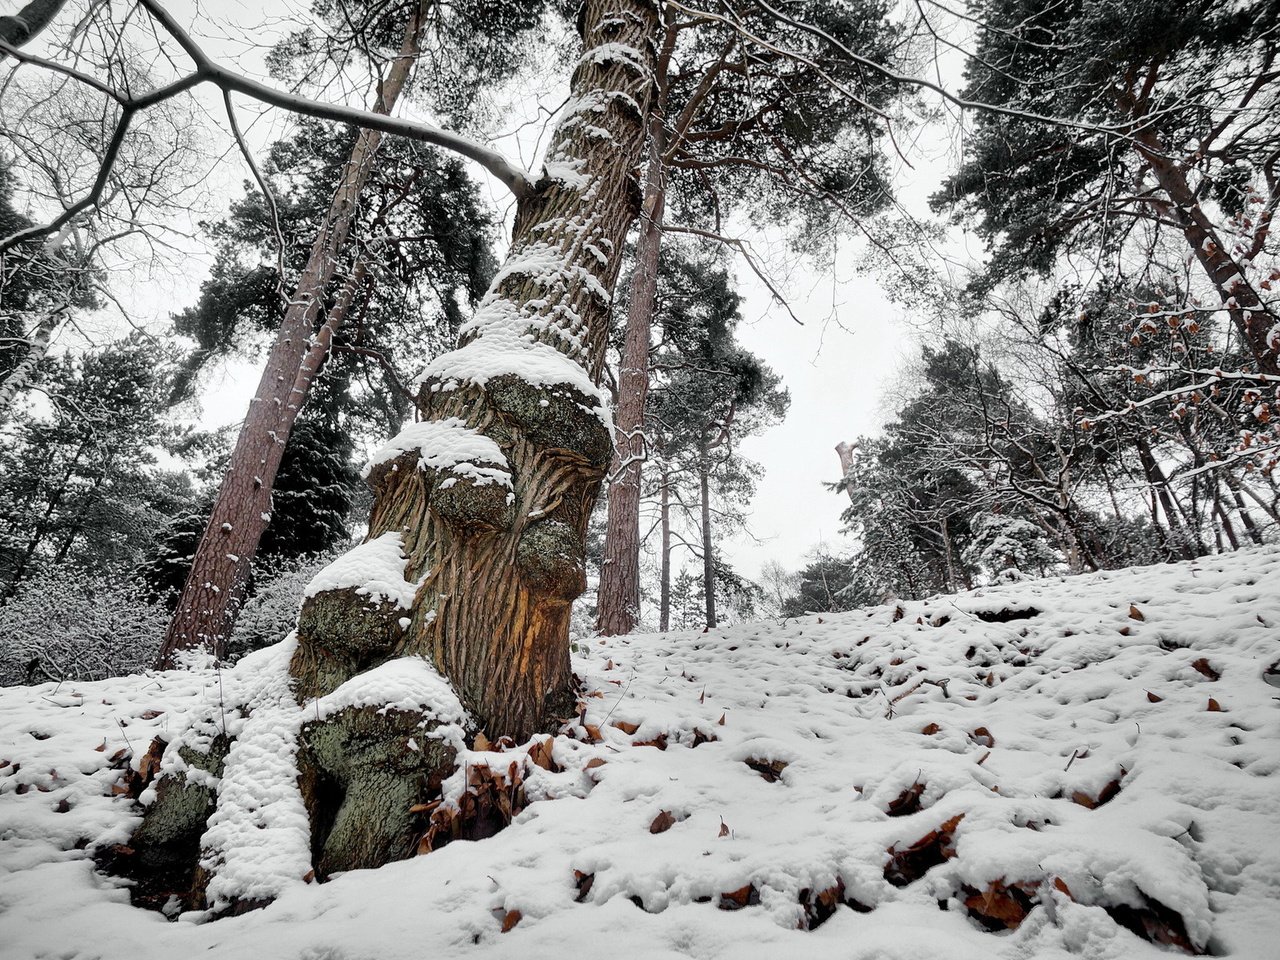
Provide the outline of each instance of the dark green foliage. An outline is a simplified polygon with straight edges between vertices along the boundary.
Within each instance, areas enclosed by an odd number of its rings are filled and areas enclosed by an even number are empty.
[[[855,594],[853,590],[855,568],[852,559],[820,554],[800,571],[797,592],[782,603],[780,613],[783,617],[798,617],[808,614],[850,610],[865,604],[878,602],[879,598],[871,599]]]
[[[43,564],[76,563],[96,569],[131,564],[165,521],[189,501],[191,490],[187,476],[158,467],[158,452],[174,434],[166,423],[164,402],[175,366],[173,352],[138,334],[124,341],[75,357],[65,355],[45,363],[43,379],[57,387],[50,391],[51,409],[46,417],[27,410],[12,422],[12,440],[0,447],[0,581],[11,585]]]
[[[730,274],[717,258],[668,243],[662,253],[655,321],[662,334],[653,351],[654,382],[651,388],[648,415],[669,458],[706,446],[710,450],[765,428],[784,417],[790,400],[777,375],[758,357],[738,345],[732,331],[740,319],[741,298],[733,288]]]
[[[294,427],[274,486],[272,519],[262,539],[259,550],[263,561],[269,563],[327,551],[351,538],[347,522],[360,479],[349,434],[317,418],[304,416]]]
[[[274,488],[272,518],[262,539],[255,563],[255,578],[303,558],[326,553],[351,539],[348,521],[361,486],[350,435],[315,415],[304,414],[294,426]],[[213,501],[207,493],[197,507],[175,515],[148,550],[137,570],[152,600],[173,605],[186,579]],[[212,472],[221,472],[216,464]]]
[[[1257,94],[1242,130],[1224,124],[1256,79],[1266,89],[1280,41],[1275,32],[1280,6],[1273,0],[1228,5],[1209,0],[1075,0],[1049,4],[1028,0],[983,0],[970,9],[979,22],[977,44],[966,70],[966,98],[1067,121],[1052,123],[976,110],[963,164],[934,198],[935,207],[953,207],[986,238],[993,251],[981,289],[1008,278],[1050,271],[1060,254],[1077,250],[1115,254],[1135,227],[1155,225],[1162,194],[1141,184],[1145,166],[1129,139],[1139,130],[1151,131],[1185,163],[1202,196],[1220,198],[1227,214],[1239,209],[1243,185],[1258,175],[1273,153],[1277,130],[1275,110],[1256,112],[1268,94]],[[1212,149],[1198,153],[1186,144],[1216,136]]]
[[[701,559],[709,549],[717,606],[737,617],[751,616],[760,590],[733,570],[715,548],[715,539],[743,528],[761,467],[738,452],[738,441],[775,425],[785,416],[790,399],[777,374],[735,340],[733,331],[740,319],[740,298],[723,263],[712,256],[669,243],[662,250],[655,320],[660,335],[651,355],[652,382],[646,410],[646,429],[658,469],[649,472],[647,496],[656,497],[665,481],[677,525],[689,534],[679,539]],[[704,542],[701,517],[705,507],[712,541]],[[705,605],[705,584],[700,580],[692,596]],[[710,501],[704,504],[701,489],[705,474]],[[685,623],[673,602],[673,623]]]

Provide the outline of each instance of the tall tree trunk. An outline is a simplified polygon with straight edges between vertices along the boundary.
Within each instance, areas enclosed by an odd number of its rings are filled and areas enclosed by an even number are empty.
[[[704,597],[706,626],[713,629],[717,624],[715,593],[714,558],[714,547],[711,537],[709,474],[709,458],[705,441],[700,452],[699,465],[700,504]]]
[[[1173,501],[1166,479],[1148,444],[1142,440],[1138,440],[1137,445],[1140,460],[1147,480],[1160,503],[1170,532],[1184,558],[1190,559],[1208,552],[1197,536],[1194,540],[1184,521],[1180,510]]]
[[[665,204],[665,174],[661,156],[665,147],[662,110],[653,111],[650,124],[644,198],[634,271],[631,276],[626,333],[619,372],[615,430],[617,439],[613,482],[609,488],[606,534],[599,589],[597,631],[604,636],[627,634],[635,628],[639,613],[639,551],[640,497],[643,463],[647,454],[644,419],[649,386],[650,334],[655,307],[659,253],[662,239],[661,226]]]
[[[40,362],[46,355],[54,332],[70,311],[70,304],[66,302],[44,314],[29,338],[25,355],[0,382],[0,423],[5,419],[13,402],[30,382]]]
[[[317,877],[411,856],[424,836],[419,806],[438,797],[442,782],[456,767],[455,748],[429,735],[440,714],[398,702],[348,707],[310,721],[300,706],[392,660],[426,658],[443,674],[474,722],[493,741],[506,734],[521,741],[572,716],[574,700],[568,636],[571,601],[584,589],[586,526],[613,450],[606,401],[596,385],[603,365],[612,296],[627,230],[641,201],[633,171],[641,156],[645,117],[651,101],[658,7],[647,0],[586,0],[579,21],[585,48],[572,75],[570,107],[552,134],[545,176],[519,201],[510,253],[455,349],[431,362],[419,380],[418,422],[410,424],[375,457],[368,476],[375,495],[367,540],[325,570],[307,591],[292,644],[288,687],[256,707],[233,745],[219,737],[206,757],[184,754],[187,764],[218,772],[222,784],[262,775],[261,757],[296,750],[297,785],[311,829],[311,860]],[[277,830],[259,839],[260,815],[177,776],[166,777],[128,847],[144,895],[180,893],[186,903],[220,909],[260,906],[292,879],[268,878],[254,888],[259,899],[242,903],[221,868],[246,854],[236,836],[253,835],[250,869],[262,870],[264,846],[281,845],[285,858],[297,855],[295,839]],[[280,802],[294,818],[296,797],[283,782]],[[290,717],[305,721],[296,738],[286,734]],[[215,803],[219,828],[204,831]]]
[[[671,557],[671,540],[669,475],[664,467],[661,477],[660,507],[661,515],[660,605],[659,630],[664,633],[670,629]]]
[[[547,174],[518,205],[511,249],[475,316],[463,329],[458,348],[430,362],[420,381],[419,418],[386,447],[369,474],[375,497],[363,556],[399,549],[411,608],[372,607],[351,585],[320,592],[303,603],[292,670],[301,697],[324,694],[350,677],[396,655],[425,654],[440,670],[491,740],[506,734],[521,741],[572,714],[573,697],[568,638],[571,601],[585,588],[586,527],[614,448],[604,401],[596,385],[603,366],[611,299],[627,231],[641,200],[633,172],[642,156],[645,117],[651,104],[658,23],[655,5],[637,0],[589,0],[582,12],[584,52],[573,73],[569,111],[556,126],[548,152]]]
[[[374,167],[382,133],[364,129],[358,136],[325,219],[317,235],[304,270],[287,307],[197,550],[156,663],[160,668],[176,667],[180,651],[205,650],[220,656],[237,617],[254,558],[271,517],[273,486],[290,433],[307,399],[313,379],[325,352],[332,330],[318,339],[313,335],[327,290],[346,246],[356,214],[358,197]],[[374,111],[388,115],[403,90],[417,56],[429,0],[421,0],[409,16],[399,54],[380,83]]]
[[[1242,496],[1239,483],[1230,472],[1226,470],[1224,478],[1227,485],[1231,492],[1238,513],[1251,541],[1256,545],[1261,545],[1263,541],[1261,532],[1256,525],[1251,514],[1246,507]]]

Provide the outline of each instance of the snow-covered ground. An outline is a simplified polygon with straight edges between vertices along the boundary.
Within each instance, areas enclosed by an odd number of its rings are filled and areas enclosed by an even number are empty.
[[[1166,958],[1178,947],[1151,943],[1130,932],[1244,960],[1280,957],[1280,595],[1280,551],[1267,549],[1173,565],[1014,585],[855,612],[707,631],[595,641],[575,665],[589,689],[583,721],[554,741],[552,770],[525,763],[529,804],[509,828],[486,840],[453,842],[425,856],[317,884],[297,877],[268,909],[206,923],[197,914],[176,921],[130,906],[127,891],[95,871],[85,847],[126,841],[138,819],[137,803],[112,791],[124,772],[110,758],[129,747],[136,767],[156,734],[173,734],[254,683],[241,671],[170,673],[85,684],[5,689],[0,702],[0,956],[85,958],[261,957],[327,960],[444,957],[947,958]],[[506,771],[510,757],[468,752],[464,759]]]

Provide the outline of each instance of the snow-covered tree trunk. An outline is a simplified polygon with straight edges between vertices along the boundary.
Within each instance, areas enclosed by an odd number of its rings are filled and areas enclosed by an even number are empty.
[[[188,906],[236,912],[270,901],[292,883],[411,856],[423,837],[424,815],[454,771],[462,724],[521,741],[572,716],[574,701],[568,639],[570,603],[585,586],[585,531],[613,446],[607,404],[597,388],[622,246],[641,199],[635,177],[651,95],[657,8],[644,0],[588,0],[580,22],[585,47],[572,76],[571,98],[551,140],[545,177],[520,200],[510,253],[456,349],[432,361],[420,378],[419,418],[375,455],[368,477],[375,495],[367,540],[317,574],[307,590],[294,637],[252,664],[256,688],[234,713],[236,728],[197,749],[178,740],[166,751],[156,795],[116,869],[137,879],[135,901],[165,904],[174,893]],[[207,727],[225,731],[227,720],[215,714]]]
[[[1125,95],[1119,100],[1140,125],[1133,138],[1134,150],[1148,166],[1161,191],[1168,197],[1168,202],[1149,201],[1181,230],[1197,261],[1218,295],[1241,339],[1242,346],[1252,354],[1259,372],[1270,375],[1280,374],[1280,325],[1246,275],[1201,205],[1199,196],[1188,180],[1186,169],[1173,155],[1153,128],[1142,123],[1145,117],[1134,105],[1132,97]]]
[[[69,303],[64,303],[43,315],[28,338],[26,351],[22,359],[0,381],[0,420],[4,420],[14,401],[30,383],[41,361],[47,354],[53,334],[69,313]]]
[[[308,397],[313,380],[332,329],[315,336],[316,323],[357,214],[357,199],[374,167],[382,133],[366,129],[358,136],[325,220],[320,229],[276,335],[251,406],[240,433],[160,651],[158,665],[164,668],[176,666],[181,651],[206,650],[220,656],[237,617],[253,561],[272,514],[272,491],[290,433]],[[405,86],[417,56],[429,0],[423,0],[412,8],[399,53],[380,83],[375,112],[389,114]]]
[[[584,52],[573,73],[570,101],[549,145],[545,177],[519,204],[510,252],[473,319],[464,326],[458,348],[434,360],[420,377],[419,422],[411,424],[376,457],[369,477],[375,496],[367,541],[350,560],[370,559],[370,575],[387,568],[402,588],[402,606],[371,611],[346,579],[309,599],[302,610],[292,671],[302,696],[323,695],[355,674],[394,656],[419,653],[434,662],[491,740],[506,734],[520,741],[572,714],[573,696],[568,644],[570,605],[585,587],[585,530],[613,449],[607,403],[596,385],[603,365],[612,296],[628,227],[637,214],[640,198],[636,175],[652,93],[657,15],[655,5],[637,0],[593,0],[582,12]]]

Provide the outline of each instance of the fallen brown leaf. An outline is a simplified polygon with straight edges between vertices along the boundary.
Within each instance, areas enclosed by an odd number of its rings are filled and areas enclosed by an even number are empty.
[[[652,834],[658,834],[668,831],[676,822],[675,817],[668,811],[662,809],[649,826],[649,832]]]

